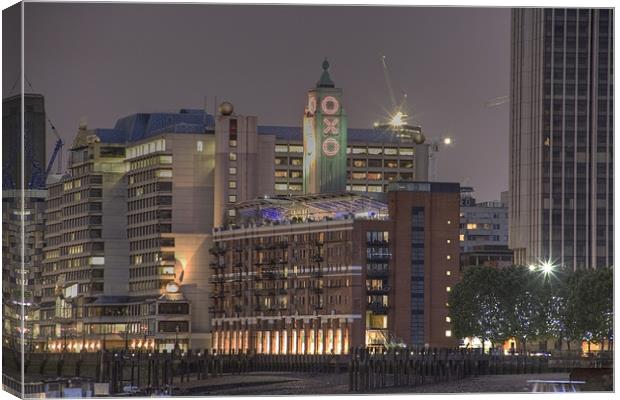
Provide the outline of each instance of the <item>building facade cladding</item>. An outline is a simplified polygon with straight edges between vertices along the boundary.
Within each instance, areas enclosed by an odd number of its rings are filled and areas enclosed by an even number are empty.
[[[389,214],[393,225],[390,232],[392,253],[391,269],[393,285],[391,294],[393,306],[390,310],[390,329],[393,335],[408,344],[444,347],[456,346],[459,342],[452,335],[448,313],[448,296],[451,289],[460,279],[459,256],[459,185],[455,183],[433,183],[412,182],[408,183],[392,183],[388,195]],[[423,338],[419,335],[424,332]]]
[[[2,314],[3,318],[2,329],[4,341],[3,345],[18,349],[22,341],[22,322],[25,349],[31,349],[35,346],[32,339],[38,335],[38,325],[35,331],[35,322],[38,318],[38,311],[36,306],[39,302],[40,296],[37,292],[36,285],[40,281],[43,257],[45,200],[48,193],[44,190],[3,190],[3,215],[2,276],[3,310]],[[22,226],[25,237],[22,242]],[[23,247],[24,255],[20,254]]]
[[[349,130],[348,146],[346,152],[346,163],[347,167],[346,190],[355,192],[382,193],[387,192],[387,184],[399,180],[415,180],[426,181],[428,177],[428,145],[416,145],[405,140],[395,140],[388,142],[369,141],[357,139]],[[282,130],[289,130],[290,135],[275,135],[275,149],[274,194],[303,194],[303,142],[301,133],[298,128],[277,127]],[[270,129],[265,128],[264,132],[272,133]],[[262,131],[259,125],[259,133]]]
[[[124,162],[125,149],[123,145],[102,142],[93,132],[81,129],[71,149],[69,173],[56,182],[48,185],[48,197],[46,205],[45,240],[44,259],[39,288],[41,296],[38,331],[41,345],[48,350],[77,350],[78,344],[92,347],[101,346],[100,333],[107,328],[110,333],[116,333],[116,326],[108,326],[100,321],[89,321],[89,307],[101,297],[127,295],[128,272],[127,268],[128,246],[124,222],[126,202],[126,183],[124,177]]]
[[[613,263],[613,10],[603,9],[515,9],[512,13],[512,57],[510,151],[510,217],[511,223],[509,245],[515,252],[515,263],[524,264],[550,260],[571,269],[604,267]]]
[[[390,217],[340,217],[318,221],[286,221],[276,224],[246,225],[233,229],[221,229],[214,232],[212,291],[213,348],[220,352],[247,351],[270,354],[341,354],[357,346],[381,347],[392,341],[433,346],[454,346],[457,342],[451,335],[447,306],[448,291],[459,279],[458,215],[459,205],[458,183],[443,187],[428,183],[421,186],[410,183],[388,194]],[[422,242],[421,254],[417,249]]]
[[[2,137],[3,159],[3,189],[29,188],[33,173],[42,173],[46,167],[46,119],[44,101],[44,96],[37,94],[30,94],[26,93],[3,99],[3,133]],[[25,148],[22,149],[22,105],[24,112],[24,142]],[[24,173],[23,180],[21,174],[22,156],[26,157],[23,161]],[[44,189],[43,186],[31,189]],[[44,186],[44,182],[40,182]]]
[[[208,287],[207,266],[213,219],[213,208],[207,205],[214,195],[215,145],[215,135],[197,134],[163,134],[128,144],[126,163],[128,185],[127,214],[127,235],[129,242],[129,296],[142,297],[154,306],[145,314],[137,314],[136,330],[131,333],[132,339],[136,340],[142,335],[153,339],[159,348],[194,348],[205,347],[209,344],[207,303],[204,294]]]
[[[215,213],[214,220],[215,226],[221,226],[234,221],[236,217],[232,206],[238,202],[252,199],[260,196],[273,194],[274,184],[273,166],[271,161],[274,157],[274,137],[269,135],[257,135],[257,117],[231,114],[217,116],[215,135],[215,160],[217,167],[215,171],[215,190],[214,205]]]

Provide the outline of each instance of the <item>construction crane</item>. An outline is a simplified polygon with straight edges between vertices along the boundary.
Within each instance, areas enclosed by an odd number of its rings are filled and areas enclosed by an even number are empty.
[[[510,101],[509,96],[500,96],[489,100],[485,102],[485,107],[487,108],[491,108],[499,106],[503,104],[511,102]]]
[[[415,144],[423,144],[426,140],[422,132],[421,127],[409,125],[407,122],[408,115],[407,104],[407,93],[401,90],[402,94],[402,101],[398,103],[394,90],[390,73],[386,59],[386,56],[382,55],[381,60],[385,82],[388,90],[393,111],[386,122],[380,123],[375,121],[374,127],[378,129],[386,129],[395,132],[399,137],[411,139]],[[437,154],[442,147],[449,146],[453,144],[453,139],[448,135],[444,135],[440,138],[434,138],[429,140],[428,160],[429,174],[429,180],[434,181],[437,179],[437,168],[436,164]]]

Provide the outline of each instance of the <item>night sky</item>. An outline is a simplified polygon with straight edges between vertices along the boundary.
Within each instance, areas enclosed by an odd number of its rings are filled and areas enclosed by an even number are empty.
[[[438,179],[474,186],[478,200],[499,199],[499,193],[508,187],[509,104],[489,108],[484,105],[489,99],[508,95],[510,66],[510,12],[508,8],[481,9],[469,8],[261,6],[166,5],[26,3],[25,26],[25,71],[35,90],[46,97],[46,111],[67,142],[71,143],[81,118],[86,117],[90,128],[112,127],[118,118],[136,112],[173,111],[183,108],[203,108],[206,99],[209,112],[213,111],[214,99],[232,101],[238,114],[258,115],[260,124],[300,125],[307,90],[314,86],[320,75],[323,58],[327,56],[331,64],[330,73],[337,86],[344,89],[344,103],[351,127],[369,128],[391,108],[379,56],[386,55],[396,93],[407,92],[413,122],[421,124],[428,139],[450,134],[456,143],[439,154]],[[18,75],[8,65],[4,71],[3,94],[7,93]],[[50,132],[47,148],[52,149],[54,141]]]

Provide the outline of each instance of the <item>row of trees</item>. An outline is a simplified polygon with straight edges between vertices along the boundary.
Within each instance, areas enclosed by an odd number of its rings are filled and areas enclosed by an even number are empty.
[[[450,292],[449,305],[453,334],[457,337],[477,337],[495,343],[501,343],[512,337],[519,339],[524,352],[527,341],[555,339],[560,342],[567,341],[570,350],[570,341],[585,341],[596,343],[613,339],[613,268],[606,268],[570,271],[513,266],[506,268],[470,267],[465,270],[463,278]]]

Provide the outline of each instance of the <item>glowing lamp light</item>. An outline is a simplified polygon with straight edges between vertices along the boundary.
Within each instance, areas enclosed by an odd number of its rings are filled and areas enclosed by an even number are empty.
[[[444,146],[445,145],[451,145],[452,143],[452,139],[449,137],[447,137],[443,139]]]
[[[537,265],[532,264],[528,266],[528,269],[531,271],[535,271],[537,267],[535,266]]]
[[[399,127],[405,124],[404,117],[405,119],[405,115],[401,112],[399,111],[391,118],[390,123],[393,126]]]
[[[544,274],[549,274],[553,272],[555,268],[555,264],[554,266],[552,262],[546,261],[541,264],[541,269]]]

